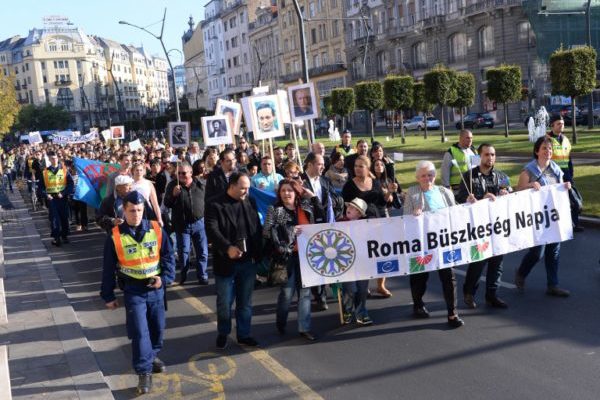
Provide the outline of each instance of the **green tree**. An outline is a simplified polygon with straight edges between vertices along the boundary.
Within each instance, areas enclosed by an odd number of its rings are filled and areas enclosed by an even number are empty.
[[[425,95],[430,103],[441,105],[441,126],[442,130],[441,141],[446,142],[445,129],[444,107],[453,104],[456,100],[457,96],[456,77],[456,72],[447,68],[442,65],[438,65],[424,75]]]
[[[405,142],[405,136],[403,120],[403,111],[412,107],[413,101],[413,89],[414,81],[411,76],[396,76],[392,75],[385,78],[383,83],[384,91],[384,95],[386,108],[392,110],[392,138],[395,138],[395,123],[396,111],[400,110],[400,126],[403,145]]]
[[[329,95],[324,97],[323,100],[323,108],[322,113],[323,115],[328,117],[334,114],[332,104],[332,98],[331,94]]]
[[[40,106],[36,106],[31,104],[21,108],[18,118],[19,124],[18,122],[19,129],[26,131],[53,130],[60,130],[65,129],[69,126],[71,119],[70,113],[61,106],[57,106],[50,104],[45,104]]]
[[[343,129],[347,128],[346,127],[346,118],[350,116],[354,111],[356,107],[355,96],[354,90],[351,88],[337,88],[332,90],[331,94],[332,102],[332,112],[342,117]]]
[[[356,96],[356,104],[358,109],[362,109],[368,111],[369,115],[370,133],[372,143],[374,140],[374,111],[384,108],[384,95],[382,83],[375,81],[366,81],[364,82],[360,82],[355,85],[354,89]]]
[[[519,101],[522,95],[522,75],[520,67],[516,65],[501,65],[500,67],[492,68],[486,71],[487,87],[488,85],[487,94],[488,98],[499,103],[504,103],[505,130],[505,137],[509,137],[508,116],[508,103]]]
[[[576,108],[576,97],[589,94],[594,90],[596,83],[596,62],[597,54],[594,48],[590,47],[582,47],[569,50],[557,49],[550,57],[550,76],[552,87],[552,94],[558,94],[571,97],[572,101],[572,141],[575,145],[577,142],[575,110]]]
[[[423,82],[415,82],[413,86],[413,107],[415,111],[423,113],[425,123],[424,126],[424,138],[427,139],[428,137],[427,122],[427,117],[432,111],[434,107],[434,104],[430,103],[427,98],[425,94],[425,86]]]
[[[14,79],[10,76],[5,76],[3,72],[0,68],[0,135],[2,136],[11,130],[11,129],[15,123],[19,110],[19,105],[16,99],[16,93],[14,85]]]
[[[453,107],[459,109],[461,125],[461,129],[464,129],[464,118],[465,108],[470,107],[474,104],[475,98],[475,79],[474,75],[468,72],[459,72],[456,76],[457,99],[450,105]]]

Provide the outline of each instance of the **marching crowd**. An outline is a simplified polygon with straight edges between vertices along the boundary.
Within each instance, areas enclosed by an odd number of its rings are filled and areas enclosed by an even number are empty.
[[[79,178],[72,160],[80,158],[117,165],[113,172],[104,177],[106,190],[94,219],[107,233],[100,295],[110,310],[120,306],[114,293],[117,286],[123,290],[127,317],[127,331],[132,343],[133,366],[139,377],[138,393],[147,393],[152,388],[152,374],[165,371],[164,363],[156,356],[162,347],[165,318],[164,297],[167,286],[189,284],[190,266],[199,285],[209,285],[208,254],[212,254],[212,272],[216,289],[217,349],[226,349],[234,316],[237,342],[246,346],[258,346],[251,334],[252,294],[261,266],[268,265],[271,282],[280,286],[276,310],[276,331],[285,336],[291,301],[297,296],[297,331],[306,341],[318,339],[311,327],[311,311],[327,310],[330,291],[326,286],[307,288],[302,287],[297,237],[305,224],[378,218],[394,215],[416,215],[462,203],[473,203],[486,198],[491,200],[512,192],[562,182],[569,188],[573,179],[570,142],[562,133],[564,120],[553,117],[550,133],[534,142],[532,160],[525,165],[516,185],[512,186],[507,175],[495,167],[496,151],[492,143],[482,143],[475,149],[471,130],[461,130],[458,142],[450,146],[442,161],[440,175],[431,161],[420,161],[415,169],[416,185],[402,188],[395,176],[394,161],[388,157],[382,143],[360,140],[353,146],[351,132],[344,130],[340,143],[327,153],[322,143],[315,142],[303,161],[294,143],[274,148],[271,156],[260,152],[260,146],[241,136],[234,145],[219,149],[209,148],[201,150],[197,142],[179,149],[151,138],[142,150],[130,151],[127,143],[98,141],[60,146],[46,143],[33,146],[21,145],[4,151],[1,156],[3,186],[12,191],[15,178],[23,178],[48,209],[53,246],[69,243],[70,219],[75,220],[75,230],[89,229],[88,206],[72,197]],[[463,301],[468,308],[477,308],[476,293],[480,276],[487,263],[484,301],[491,307],[508,308],[508,304],[497,295],[502,273],[502,255],[469,264],[463,288]],[[384,278],[380,278],[372,289],[367,281],[343,283],[341,298],[344,324],[371,325],[366,301],[370,296],[391,297]],[[513,278],[518,289],[523,290],[527,276],[536,263],[544,256],[547,275],[547,295],[569,297],[569,291],[558,286],[559,242],[529,249]],[[456,329],[464,324],[457,311],[457,285],[453,268],[438,270],[447,310],[447,323]],[[423,300],[429,273],[410,274],[414,318],[426,318],[430,316]],[[249,195],[251,187],[274,194],[275,202],[261,219],[254,198]],[[578,211],[573,210],[574,229],[579,232]]]

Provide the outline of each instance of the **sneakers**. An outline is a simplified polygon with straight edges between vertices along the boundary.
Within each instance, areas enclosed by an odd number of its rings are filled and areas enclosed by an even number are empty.
[[[478,306],[477,305],[472,294],[469,294],[465,293],[464,296],[464,302],[468,309],[474,309]]]
[[[222,350],[226,349],[228,344],[226,335],[218,335],[216,341],[216,345],[217,349]]]
[[[256,347],[258,346],[258,342],[254,339],[251,337],[246,337],[244,338],[238,338],[237,342],[238,344],[247,346],[252,347]]]
[[[356,319],[356,323],[359,325],[364,326],[369,326],[373,324],[373,322],[369,316],[365,316],[361,317],[357,317]]]
[[[347,325],[351,323],[353,319],[353,314],[350,312],[347,312],[343,313],[343,325]]]
[[[452,328],[458,328],[463,326],[464,324],[464,322],[460,317],[456,316],[453,318],[448,318],[448,325]]]
[[[166,367],[164,363],[164,362],[157,357],[153,360],[152,365],[152,372],[155,373],[163,373],[166,371]]]
[[[524,277],[520,274],[518,270],[515,273],[515,277],[514,282],[516,287],[519,291],[523,291],[525,286],[525,277]]]
[[[138,374],[138,384],[136,389],[136,393],[139,395],[145,394],[149,393],[152,387],[152,374],[148,373],[146,374]]]
[[[546,294],[551,296],[560,297],[569,297],[570,295],[570,291],[554,286],[552,287],[548,287],[546,291]]]

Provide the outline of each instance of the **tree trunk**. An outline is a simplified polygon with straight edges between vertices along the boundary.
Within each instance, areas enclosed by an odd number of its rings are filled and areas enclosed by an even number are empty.
[[[342,133],[346,128],[346,116],[342,116]]]
[[[572,111],[571,109],[572,115],[572,142],[573,144],[577,144],[576,120],[576,99],[573,95],[572,98]],[[593,111],[594,110],[590,110],[587,112],[592,113]]]
[[[427,139],[428,137],[428,128],[426,122],[424,125],[424,139]],[[423,114],[424,116],[425,121],[427,117],[427,112],[424,112]]]
[[[504,107],[505,131],[505,137],[508,138],[509,136],[508,116],[508,110],[507,103],[504,103]]]
[[[441,128],[442,132],[441,137],[441,142],[444,143],[446,142],[445,130],[444,111],[444,107],[442,104],[441,111]],[[427,126],[427,118],[425,118],[425,126]]]
[[[460,107],[460,118],[461,126],[461,130],[464,130],[464,108],[462,107]]]
[[[396,110],[392,110],[392,139],[396,138],[395,137],[395,124]]]
[[[403,110],[400,110],[400,121],[401,139],[401,143],[404,144],[406,143],[405,132],[404,128],[403,115]]]

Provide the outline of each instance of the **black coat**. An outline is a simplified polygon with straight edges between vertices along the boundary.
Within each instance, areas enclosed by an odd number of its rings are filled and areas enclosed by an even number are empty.
[[[227,189],[228,183],[226,176],[222,169],[217,166],[207,177],[205,193],[205,197],[207,204],[209,199],[225,193]]]
[[[205,226],[208,241],[212,243],[213,263],[213,270],[215,275],[224,276],[229,276],[233,273],[232,266],[237,260],[233,260],[228,257],[227,250],[230,246],[235,246],[236,242],[239,238],[237,216],[233,206],[237,202],[226,193],[217,196],[211,201],[206,203]],[[256,207],[253,199],[248,198],[241,202],[248,220],[245,221],[249,234],[246,239],[247,255],[256,262],[262,259],[263,255],[262,229]]]
[[[327,222],[328,198],[331,198],[334,215],[336,219],[342,215],[344,208],[344,200],[336,191],[332,183],[328,178],[322,176],[319,178],[322,191],[322,195],[319,200],[316,196],[310,201],[313,208],[314,216],[314,223],[322,223]],[[314,193],[314,190],[306,174],[303,178],[303,186]]]

